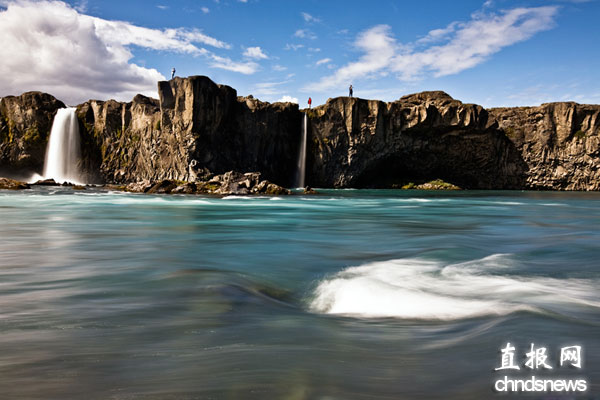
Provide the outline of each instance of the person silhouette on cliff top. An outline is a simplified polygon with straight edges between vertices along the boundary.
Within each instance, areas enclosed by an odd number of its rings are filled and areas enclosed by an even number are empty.
[[[353,87],[351,84],[349,87],[349,97],[351,97],[352,99],[353,95]]]
[[[176,72],[176,69],[173,67],[171,71],[171,79],[173,79]]]
[[[309,108],[311,108],[312,100],[310,96],[308,99],[308,104]]]

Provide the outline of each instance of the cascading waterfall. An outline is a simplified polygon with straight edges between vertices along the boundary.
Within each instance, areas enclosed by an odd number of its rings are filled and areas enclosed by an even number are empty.
[[[81,178],[77,164],[80,158],[80,139],[78,121],[76,114],[76,108],[66,108],[58,110],[53,122],[49,141],[46,153],[43,177],[49,179],[51,178],[60,183],[66,182],[81,183]]]
[[[302,127],[302,139],[299,154],[297,166],[296,187],[301,188],[305,187],[305,179],[306,159],[307,137],[307,115],[308,114],[304,113]]]

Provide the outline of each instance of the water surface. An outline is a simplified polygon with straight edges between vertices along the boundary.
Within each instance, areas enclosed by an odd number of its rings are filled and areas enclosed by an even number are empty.
[[[520,360],[532,342],[546,346],[555,365],[559,347],[578,343],[584,347],[585,364],[582,370],[552,370],[547,376],[584,376],[592,384],[585,398],[596,398],[600,392],[600,193],[366,191],[362,190],[320,190],[317,196],[211,198],[113,193],[97,190],[74,192],[68,188],[39,188],[20,192],[0,191],[0,392],[6,398],[164,399],[195,398],[220,399],[384,399],[423,398],[472,399],[502,397],[491,391],[500,361],[498,350],[509,341],[517,346]]]

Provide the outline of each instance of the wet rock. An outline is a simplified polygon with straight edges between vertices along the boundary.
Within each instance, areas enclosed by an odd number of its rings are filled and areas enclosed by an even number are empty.
[[[437,179],[432,181],[420,184],[416,184],[411,182],[407,184],[402,186],[402,189],[433,190],[461,190],[461,188],[451,183],[445,182],[441,179]]]
[[[193,194],[197,193],[198,189],[195,183],[191,182],[181,184],[176,187],[172,190],[171,191],[172,194]]]
[[[167,194],[171,193],[171,191],[179,186],[179,183],[171,180],[163,180],[151,186],[146,192],[146,193],[151,194]]]
[[[33,184],[33,185],[42,186],[61,186],[61,184],[57,183],[54,179],[50,178],[48,179],[38,180],[38,181]]]
[[[131,183],[123,187],[124,190],[130,192],[142,193],[146,192],[151,189],[154,185],[148,180],[142,180],[142,181]]]
[[[260,182],[252,188],[252,194],[276,195],[287,195],[291,194],[291,191],[278,185],[277,185],[266,180]]]
[[[24,182],[19,181],[7,178],[0,178],[0,189],[15,190],[17,190],[30,189],[30,185]]]

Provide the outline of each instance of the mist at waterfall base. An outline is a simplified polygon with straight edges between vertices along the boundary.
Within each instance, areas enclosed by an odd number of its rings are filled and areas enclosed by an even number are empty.
[[[302,121],[301,139],[298,158],[295,185],[296,188],[305,188],[306,161],[307,141],[307,115],[308,114],[304,113]]]
[[[483,399],[495,397],[492,387],[500,361],[499,349],[509,342],[517,347],[516,360],[522,360],[531,343],[547,346],[553,370],[535,372],[522,367],[515,376],[583,376],[591,383],[586,398],[598,398],[600,377],[600,193],[478,192],[439,193],[414,191],[321,190],[318,196],[252,197],[207,197],[124,194],[91,189],[79,192],[66,187],[38,187],[24,192],[0,191],[0,329],[0,398],[173,399],[177,398],[292,399]],[[583,370],[557,368],[559,346],[581,345],[584,353]],[[561,398],[555,393],[541,397]]]
[[[78,164],[81,152],[80,147],[80,136],[76,108],[66,108],[57,110],[53,123],[45,157],[43,176],[35,175],[28,181],[34,182],[40,179],[53,179],[59,183],[83,183]]]

